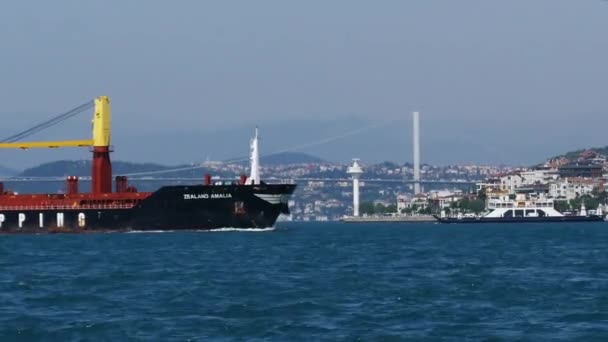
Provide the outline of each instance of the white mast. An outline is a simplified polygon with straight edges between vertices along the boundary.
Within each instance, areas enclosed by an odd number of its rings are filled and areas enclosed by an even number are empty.
[[[259,157],[259,142],[258,129],[256,126],[255,133],[255,137],[252,139],[250,149],[251,147],[250,154],[250,163],[251,171],[250,176],[247,180],[247,184],[260,184]]]

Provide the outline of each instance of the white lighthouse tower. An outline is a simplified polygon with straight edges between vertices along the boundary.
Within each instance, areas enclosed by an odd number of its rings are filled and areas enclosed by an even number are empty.
[[[353,216],[358,218],[359,214],[359,177],[363,174],[363,170],[359,164],[359,159],[354,158],[353,161],[353,165],[347,169],[347,173],[352,176],[353,182]]]

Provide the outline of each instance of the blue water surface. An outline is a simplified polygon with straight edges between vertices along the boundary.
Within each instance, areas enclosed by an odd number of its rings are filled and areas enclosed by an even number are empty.
[[[207,232],[129,233],[72,235],[0,235],[0,341],[141,340],[183,341],[231,340],[275,340],[279,341],[324,340],[608,340],[608,223],[492,225],[280,223],[274,231],[250,232],[231,231]]]

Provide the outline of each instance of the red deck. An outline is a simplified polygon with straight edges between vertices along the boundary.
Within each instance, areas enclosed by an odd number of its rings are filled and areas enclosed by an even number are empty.
[[[123,192],[121,193],[110,193],[98,194],[86,193],[64,194],[16,194],[8,193],[0,194],[0,210],[40,210],[63,209],[70,209],[74,210],[83,209],[129,209],[151,195],[151,192]]]

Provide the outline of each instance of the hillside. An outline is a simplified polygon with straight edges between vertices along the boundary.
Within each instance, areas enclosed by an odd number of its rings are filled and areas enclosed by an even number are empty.
[[[71,175],[74,176],[90,176],[91,172],[91,161],[87,160],[69,161],[71,160],[63,160],[42,164],[35,167],[24,170],[19,176],[24,177],[63,177]],[[151,163],[137,163],[118,161],[112,161],[113,174],[116,175],[147,172],[154,171],[159,171],[177,168],[184,168],[190,165],[168,166]],[[184,177],[199,176],[204,172],[199,169],[194,170],[174,172],[163,174],[161,175],[165,177]]]
[[[19,174],[19,176],[26,177],[42,177],[65,176],[71,175],[74,176],[89,176],[91,173],[91,162],[88,160],[81,160],[75,161],[63,160],[43,164],[25,170]],[[128,162],[115,161],[111,164],[115,174],[142,172],[168,169],[169,167],[161,165],[149,163],[140,164]]]
[[[61,160],[42,164],[25,170],[17,175],[21,177],[54,177],[77,176],[90,176],[91,172],[91,161],[87,160]],[[125,174],[140,173],[190,167],[192,165],[185,165],[169,166],[151,163],[138,163],[119,161],[112,161],[113,174],[118,175]],[[261,164],[271,166],[277,165],[300,164],[325,163],[322,159],[302,153],[297,153],[287,152],[264,157],[261,158]],[[163,177],[199,177],[205,172],[203,167],[192,170],[172,172],[162,174]],[[242,164],[248,164],[248,161],[243,161]],[[14,171],[10,175],[14,175],[18,173]],[[2,170],[0,167],[0,176]]]
[[[571,151],[565,153],[551,158],[548,160],[555,160],[566,159],[569,161],[575,161],[583,159],[588,159],[596,157],[608,157],[608,145],[603,147],[596,147]]]

